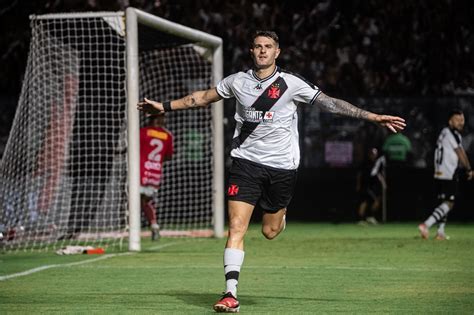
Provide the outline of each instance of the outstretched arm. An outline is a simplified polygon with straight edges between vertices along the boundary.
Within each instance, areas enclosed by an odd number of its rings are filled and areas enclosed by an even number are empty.
[[[200,91],[196,91],[180,99],[176,100],[170,101],[170,110],[179,110],[192,108],[199,107],[203,107],[213,102],[219,101],[223,98],[217,93],[216,88]],[[159,102],[151,100],[144,98],[145,99],[137,104],[137,109],[141,111],[145,112],[149,114],[161,114],[165,112],[165,109],[163,105],[166,102]]]
[[[390,130],[395,133],[399,131],[403,130],[406,125],[404,119],[400,117],[394,116],[384,115],[380,115],[364,110],[353,105],[346,101],[335,98],[330,97],[324,94],[325,93],[321,93],[316,99],[316,103],[325,111],[345,116],[368,120],[379,124],[386,127]]]

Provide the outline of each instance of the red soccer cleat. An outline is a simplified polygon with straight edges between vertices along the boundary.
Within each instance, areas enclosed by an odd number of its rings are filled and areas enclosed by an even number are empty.
[[[428,239],[429,235],[429,231],[427,227],[423,222],[422,224],[418,225],[418,228],[420,232],[422,238],[424,239]]]
[[[443,233],[440,233],[438,232],[435,238],[435,240],[441,240],[441,241],[445,240],[449,240],[450,237]]]
[[[219,301],[218,301],[214,304],[213,308],[216,312],[233,313],[237,313],[239,312],[240,304],[238,300],[229,292],[226,292]]]

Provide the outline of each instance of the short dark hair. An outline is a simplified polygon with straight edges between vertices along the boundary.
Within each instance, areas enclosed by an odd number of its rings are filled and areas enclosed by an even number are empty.
[[[252,35],[250,43],[250,46],[253,47],[254,40],[258,37],[263,36],[263,37],[267,37],[273,39],[276,43],[278,47],[279,43],[279,38],[275,31],[261,30],[256,30]]]
[[[159,123],[161,122],[157,120],[164,118],[164,114],[154,114],[156,115],[151,115],[147,117],[147,123],[150,125],[155,123],[155,121],[158,121]]]
[[[459,108],[453,108],[449,113],[448,120],[450,119],[455,115],[463,115],[463,111]]]

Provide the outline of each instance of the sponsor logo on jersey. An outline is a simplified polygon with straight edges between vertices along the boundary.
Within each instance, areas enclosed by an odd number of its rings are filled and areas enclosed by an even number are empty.
[[[266,122],[273,122],[274,112],[272,111],[267,111],[264,116],[263,121]]]
[[[250,122],[254,122],[258,123],[263,122],[273,122],[274,112],[272,111],[260,111],[254,109],[254,108],[250,108],[246,110],[245,111],[245,117],[246,121]]]
[[[162,140],[166,140],[168,138],[168,134],[165,132],[150,129],[148,130],[147,131],[147,136],[160,139]]]
[[[144,174],[144,176],[149,177],[157,178],[159,179],[161,178],[161,174],[157,173],[149,172],[150,171],[145,171]]]
[[[160,183],[160,179],[161,177],[156,178],[152,178],[144,177],[142,181],[142,184],[145,185],[153,185],[158,186]]]
[[[144,163],[144,168],[147,170],[154,170],[156,171],[161,170],[161,164],[160,162],[156,162],[150,161],[149,160]]]

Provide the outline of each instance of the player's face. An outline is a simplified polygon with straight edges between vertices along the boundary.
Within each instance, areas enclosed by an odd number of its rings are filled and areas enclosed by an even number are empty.
[[[250,50],[255,65],[257,69],[263,69],[271,67],[275,65],[275,59],[279,56],[280,50],[276,42],[271,38],[263,36],[259,36],[254,39],[253,47]]]
[[[449,121],[449,126],[459,131],[462,131],[465,123],[465,119],[463,114],[459,115],[456,114],[451,117]]]

